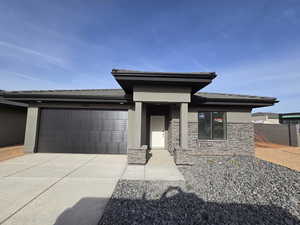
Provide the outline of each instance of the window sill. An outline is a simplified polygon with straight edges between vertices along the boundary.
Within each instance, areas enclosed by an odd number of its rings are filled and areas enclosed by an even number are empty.
[[[227,139],[197,139],[199,143],[200,142],[218,142],[227,141]]]

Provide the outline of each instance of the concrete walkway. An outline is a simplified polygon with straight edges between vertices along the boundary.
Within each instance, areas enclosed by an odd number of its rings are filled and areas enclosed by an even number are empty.
[[[44,154],[31,154],[5,161],[0,162],[0,224],[11,225],[69,225],[73,224],[82,225],[96,225],[101,217],[106,204],[110,198],[116,184],[123,173],[127,163],[127,156],[123,155],[99,155],[77,154]]]
[[[183,181],[184,177],[177,168],[172,157],[167,150],[152,150],[151,152],[152,156],[149,160],[146,165],[128,165],[121,179],[132,180],[152,180],[175,181]]]

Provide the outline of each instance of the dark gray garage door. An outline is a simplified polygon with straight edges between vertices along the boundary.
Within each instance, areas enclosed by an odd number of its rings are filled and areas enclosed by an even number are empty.
[[[98,110],[64,109],[42,109],[41,112],[37,150],[39,152],[66,153],[80,153],[103,154],[126,154],[127,150],[127,131],[128,115],[127,111]]]

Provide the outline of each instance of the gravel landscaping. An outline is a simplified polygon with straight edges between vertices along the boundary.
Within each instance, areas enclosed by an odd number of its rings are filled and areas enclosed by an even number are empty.
[[[99,225],[118,224],[239,224],[289,224],[300,224],[300,173],[281,166],[251,157],[213,157],[205,158],[197,157],[194,166],[179,167],[187,182],[137,181],[120,180],[107,206]]]

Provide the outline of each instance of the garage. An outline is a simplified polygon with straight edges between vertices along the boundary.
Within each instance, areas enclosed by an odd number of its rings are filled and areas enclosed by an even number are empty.
[[[40,114],[37,148],[36,152],[59,153],[74,153],[97,154],[127,154],[127,138],[128,116],[128,111],[108,110],[74,109],[41,109]]]

